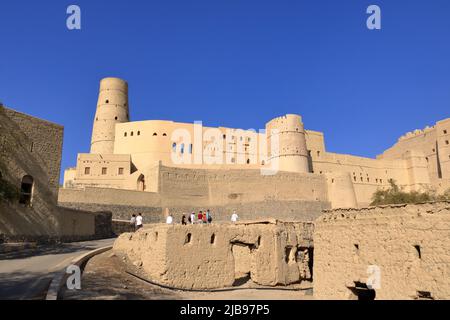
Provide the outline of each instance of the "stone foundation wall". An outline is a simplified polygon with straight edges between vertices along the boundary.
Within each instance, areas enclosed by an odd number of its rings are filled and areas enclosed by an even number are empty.
[[[194,207],[182,206],[182,203],[176,207],[172,206],[167,208],[174,217],[176,223],[180,223],[184,212],[187,218],[189,213],[203,211],[210,209],[213,217],[213,222],[224,222],[229,221],[234,210],[236,210],[241,220],[267,219],[274,218],[286,221],[313,221],[322,214],[322,210],[330,208],[329,203],[317,201],[268,201],[262,202],[239,204],[227,206],[216,206]],[[65,207],[79,210],[95,212],[100,211],[107,211],[112,212],[113,219],[124,220],[129,220],[132,214],[142,213],[144,224],[155,223],[161,223],[165,222],[165,212],[166,208],[124,205],[112,205],[92,203],[68,203],[60,202],[59,205]]]

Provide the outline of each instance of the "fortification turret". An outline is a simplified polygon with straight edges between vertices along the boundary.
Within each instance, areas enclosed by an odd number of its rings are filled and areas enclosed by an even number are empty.
[[[297,115],[289,114],[274,119],[267,123],[266,126],[268,153],[268,159],[272,162],[277,159],[278,163],[278,170],[282,171],[299,172],[309,172],[308,154],[306,144],[305,132],[301,116]],[[274,135],[278,136],[278,149],[272,145],[272,136]]]
[[[118,78],[103,78],[100,83],[100,89],[95,118],[94,120],[91,144],[91,153],[96,154],[112,154],[114,149],[115,131],[115,125],[118,123],[129,122],[128,95],[128,85],[126,81]]]

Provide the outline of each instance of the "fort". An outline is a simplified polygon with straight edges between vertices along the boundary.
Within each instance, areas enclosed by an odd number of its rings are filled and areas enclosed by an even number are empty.
[[[137,210],[144,211],[146,220],[158,220],[166,208],[178,211],[194,209],[207,206],[215,208],[219,218],[232,208],[244,211],[248,218],[254,219],[271,216],[275,210],[282,218],[299,219],[317,218],[324,208],[359,208],[368,206],[375,191],[388,187],[391,178],[405,191],[435,190],[439,194],[450,187],[450,118],[438,121],[434,126],[408,133],[375,159],[327,152],[323,133],[305,129],[301,115],[289,114],[267,121],[264,131],[246,130],[220,127],[216,128],[205,127],[200,123],[181,123],[163,120],[130,121],[127,82],[117,78],[105,78],[100,83],[100,90],[93,125],[90,153],[78,154],[75,168],[67,168],[64,173],[64,187],[59,190],[59,202],[62,206],[86,210],[101,209],[112,211],[115,218],[126,218]],[[94,197],[92,190],[102,193],[102,197]],[[255,208],[260,213],[253,215],[250,208]],[[308,207],[309,216],[301,209]]]
[[[288,287],[296,290],[305,284],[312,288],[316,299],[356,299],[368,294],[377,299],[450,299],[449,265],[450,208],[449,201],[369,207],[373,193],[388,186],[392,179],[405,191],[444,191],[450,187],[450,118],[438,121],[434,126],[408,133],[375,159],[326,152],[323,133],[305,129],[301,115],[290,114],[270,120],[263,131],[205,127],[199,123],[192,124],[158,120],[130,122],[127,82],[116,78],[105,78],[101,82],[93,128],[90,154],[78,154],[76,167],[64,170],[64,186],[59,186],[63,130],[62,126],[0,106],[0,241],[44,240],[72,241],[112,237],[114,228],[120,236],[115,240],[112,254],[123,258],[124,268],[138,273],[141,278],[159,286],[180,290],[207,290],[231,288],[244,281],[266,288]],[[179,214],[210,207],[214,219],[212,224],[177,224],[161,224],[167,212]],[[128,232],[130,214],[143,213],[145,227],[135,232]],[[380,278],[376,287],[368,276],[368,270],[378,270]],[[229,223],[230,212],[238,210],[240,219],[237,223]]]

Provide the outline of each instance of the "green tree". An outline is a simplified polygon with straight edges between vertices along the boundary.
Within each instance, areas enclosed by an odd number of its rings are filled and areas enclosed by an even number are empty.
[[[393,179],[389,180],[390,188],[383,190],[378,190],[374,193],[372,197],[372,201],[371,205],[403,204],[404,203],[418,203],[431,201],[435,201],[450,200],[450,189],[443,194],[437,196],[434,192],[428,191],[422,192],[414,191],[410,192],[406,192],[402,191]]]

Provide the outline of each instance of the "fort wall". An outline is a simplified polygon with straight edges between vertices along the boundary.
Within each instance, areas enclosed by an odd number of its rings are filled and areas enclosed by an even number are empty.
[[[62,146],[63,128],[59,126],[4,107],[0,107],[0,179],[4,193],[0,193],[0,235],[7,240],[36,240],[63,239],[67,240],[76,239],[89,239],[104,236],[107,232],[107,219],[108,214],[102,213],[80,212],[57,206],[61,150]],[[4,190],[8,190],[8,196]],[[25,183],[29,187],[24,187]]]

